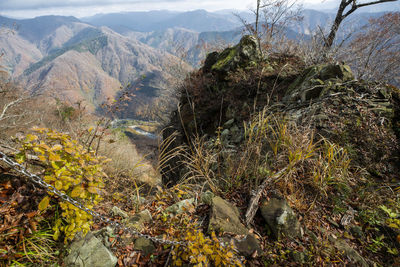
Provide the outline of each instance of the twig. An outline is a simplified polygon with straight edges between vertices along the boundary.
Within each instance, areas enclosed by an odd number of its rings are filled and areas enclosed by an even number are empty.
[[[170,250],[166,263],[165,263],[164,267],[166,267],[170,264],[169,263],[173,249],[174,249],[174,245],[173,245]]]
[[[275,174],[270,177],[267,177],[262,184],[258,187],[257,191],[254,195],[250,201],[250,202],[249,206],[245,215],[246,220],[246,224],[247,226],[250,224],[254,217],[257,211],[259,201],[263,192],[271,180],[279,178],[287,169],[287,167],[286,167]]]

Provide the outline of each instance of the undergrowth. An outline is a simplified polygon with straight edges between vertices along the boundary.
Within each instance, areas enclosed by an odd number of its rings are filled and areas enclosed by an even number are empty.
[[[215,193],[227,193],[245,189],[250,193],[258,188],[261,183],[280,170],[285,170],[281,175],[268,183],[273,184],[285,195],[291,196],[295,199],[303,199],[309,194],[314,195],[319,198],[327,198],[331,192],[345,192],[352,183],[352,175],[350,169],[350,160],[346,150],[324,138],[316,135],[310,127],[297,126],[293,121],[289,121],[282,116],[270,114],[266,108],[263,111],[257,114],[248,122],[244,124],[245,141],[238,147],[231,146],[228,140],[221,136],[218,130],[215,138],[208,139],[202,138],[194,138],[190,147],[185,155],[185,166],[189,167],[184,180],[188,183],[203,183]]]

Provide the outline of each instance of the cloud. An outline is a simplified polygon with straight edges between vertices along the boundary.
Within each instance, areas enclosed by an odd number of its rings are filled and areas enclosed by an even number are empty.
[[[130,0],[28,0],[30,1],[22,0],[0,0],[0,9],[7,10],[18,10],[41,9],[50,8],[73,7],[82,7],[115,5],[128,4],[142,4],[146,3],[179,2],[185,2],[185,0]]]

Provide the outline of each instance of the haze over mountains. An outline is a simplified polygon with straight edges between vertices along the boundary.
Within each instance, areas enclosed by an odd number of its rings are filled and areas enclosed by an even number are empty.
[[[243,32],[241,23],[231,11],[209,12],[201,10],[186,12],[158,11],[102,14],[80,19],[73,17],[47,16],[21,20],[0,17],[0,25],[11,30],[0,33],[0,45],[3,55],[1,63],[15,80],[24,88],[34,93],[50,94],[62,100],[72,103],[82,100],[88,105],[89,110],[94,111],[105,101],[119,95],[121,87],[136,94],[137,99],[131,103],[130,112],[125,112],[125,117],[143,115],[138,107],[143,104],[148,106],[162,96],[164,91],[172,88],[174,79],[184,72],[192,68],[180,59],[185,58],[192,66],[197,66],[206,54],[207,48],[217,43],[228,43],[237,42]],[[303,13],[304,18],[302,22],[291,26],[286,32],[293,40],[314,31],[318,25],[322,27],[329,26],[334,14],[320,12],[306,9]],[[354,18],[354,25],[364,25],[371,16],[377,16],[377,14],[363,13]],[[253,17],[250,12],[241,12],[240,16],[250,23]]]

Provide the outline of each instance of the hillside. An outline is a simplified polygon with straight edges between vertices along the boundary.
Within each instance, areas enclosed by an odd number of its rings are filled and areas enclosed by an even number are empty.
[[[174,141],[170,147],[171,151],[182,146],[187,147],[187,153],[172,159],[165,165],[163,180],[165,185],[185,184],[193,188],[198,187],[225,198],[226,202],[217,197],[206,203],[210,208],[206,227],[221,232],[223,237],[231,237],[242,255],[246,255],[246,266],[263,266],[267,264],[282,266],[339,264],[357,266],[389,265],[396,266],[397,260],[399,229],[397,217],[399,213],[398,193],[400,158],[400,91],[396,87],[375,82],[358,81],[354,77],[349,66],[342,63],[330,62],[308,66],[299,57],[276,54],[260,61],[256,40],[245,36],[238,45],[208,56],[203,67],[189,78],[180,99],[180,108],[174,112],[164,137],[174,136]],[[232,205],[238,207],[239,212],[223,210]]]
[[[173,88],[173,78],[191,68],[176,57],[163,51],[152,48],[143,43],[121,35],[105,27],[97,28],[72,17],[65,17],[49,16],[26,20],[15,21],[16,29],[12,29],[11,19],[1,18],[12,31],[0,37],[4,54],[4,64],[11,75],[23,87],[31,93],[51,95],[71,104],[83,99],[88,109],[93,112],[105,101],[117,97],[117,92],[131,84],[135,86],[139,85],[143,76],[153,77],[152,81],[146,81],[147,85],[142,90],[153,90],[147,94],[152,96],[135,103],[131,110],[139,110],[143,103],[150,106],[164,90]],[[125,116],[137,116],[137,113],[127,111]],[[154,116],[148,113],[140,116]]]
[[[26,245],[30,252],[36,241],[48,244],[44,253],[34,254],[30,260],[40,265],[47,261],[71,265],[80,260],[81,264],[107,266],[156,265],[213,264],[217,266],[327,266],[396,266],[398,261],[400,229],[399,179],[400,165],[400,91],[396,87],[376,81],[357,80],[349,66],[342,62],[327,61],[308,65],[300,56],[284,54],[260,55],[256,39],[252,36],[244,36],[237,45],[209,54],[201,68],[191,73],[180,87],[179,104],[170,116],[155,158],[156,165],[153,169],[148,162],[143,163],[125,136],[153,131],[157,124],[138,125],[136,121],[122,120],[114,122],[115,129],[90,128],[76,134],[78,141],[67,134],[44,128],[35,128],[32,133],[18,139],[17,151],[0,144],[0,185],[6,228],[0,228],[0,235],[16,225],[24,225],[3,237],[8,247],[18,250],[18,239],[36,240]],[[92,222],[82,207],[64,203],[73,201],[64,196],[61,200],[46,196],[43,191],[18,180],[21,172],[16,166],[9,165],[10,157],[33,166],[28,171],[45,174],[43,180],[94,210],[89,211],[101,221]],[[76,75],[76,62],[96,62],[96,56],[90,51],[69,50],[54,60],[70,68],[65,77]],[[110,156],[114,161],[108,162],[96,155],[90,144],[91,136],[99,141],[100,155]],[[10,248],[1,261],[28,260]],[[18,191],[21,207],[4,202]],[[54,252],[60,236],[68,246],[61,249],[61,255]],[[89,81],[108,82],[103,71]],[[37,227],[46,235],[38,237],[28,233]],[[87,125],[81,119],[71,120],[78,129]],[[55,219],[50,223],[40,224],[39,215]],[[46,75],[59,75],[54,63]],[[91,73],[91,63],[84,70]],[[80,230],[88,235],[79,238]],[[137,140],[143,143],[149,141],[144,138]],[[64,210],[60,218],[58,208]],[[127,44],[119,50],[130,48]],[[142,96],[156,92],[151,90]],[[103,96],[110,92],[98,92]],[[77,85],[86,88],[89,84]]]

